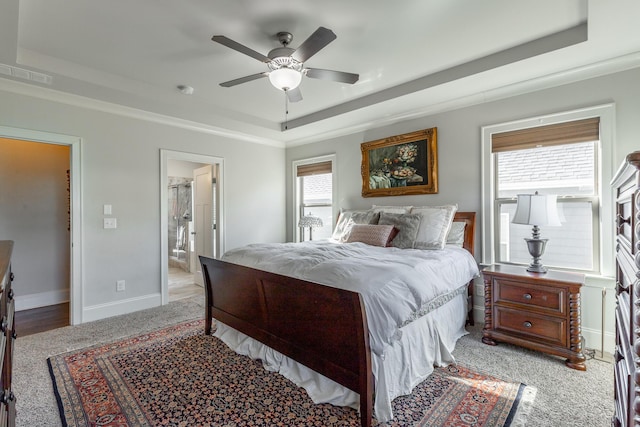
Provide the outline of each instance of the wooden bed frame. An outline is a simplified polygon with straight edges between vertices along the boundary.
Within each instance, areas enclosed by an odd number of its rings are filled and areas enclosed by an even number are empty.
[[[206,306],[205,311],[205,333],[210,335],[214,318],[270,347],[317,372],[360,394],[361,426],[371,426],[373,396],[374,390],[367,320],[362,298],[358,293],[200,256],[205,283]],[[466,223],[463,247],[473,253],[475,226],[475,212],[457,212],[454,221]],[[469,283],[468,294],[470,301],[467,322],[473,324],[473,282]]]

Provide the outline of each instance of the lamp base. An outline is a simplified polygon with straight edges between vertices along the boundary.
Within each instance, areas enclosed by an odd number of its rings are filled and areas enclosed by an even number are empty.
[[[541,262],[541,256],[543,255],[545,248],[548,239],[530,238],[525,238],[528,248],[530,254],[533,258],[533,261],[527,269],[527,271],[531,272],[540,273],[546,273],[547,269]]]
[[[535,265],[537,264],[531,263],[529,267],[527,269],[528,272],[539,273],[547,273],[547,268],[541,264]]]

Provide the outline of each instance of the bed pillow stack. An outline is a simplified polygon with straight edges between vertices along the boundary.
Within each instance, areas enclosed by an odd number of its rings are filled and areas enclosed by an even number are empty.
[[[373,205],[372,209],[363,211],[345,211],[341,213],[332,238],[341,242],[360,242],[382,246],[391,246],[404,249],[410,248],[421,249],[442,249],[448,244],[459,246],[463,246],[465,225],[463,222],[452,222],[458,205],[426,206],[417,207],[411,206],[383,206]],[[389,234],[390,227],[396,231]],[[386,227],[377,229],[376,225]]]

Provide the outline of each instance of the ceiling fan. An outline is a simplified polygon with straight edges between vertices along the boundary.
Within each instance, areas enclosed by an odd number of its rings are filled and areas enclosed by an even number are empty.
[[[280,32],[276,35],[282,46],[271,50],[266,56],[222,35],[216,35],[212,37],[213,41],[256,59],[267,65],[268,71],[255,74],[220,83],[224,87],[230,87],[265,77],[268,77],[273,86],[285,92],[289,101],[294,102],[302,100],[302,96],[299,86],[303,76],[314,78],[352,84],[358,81],[360,75],[346,72],[303,67],[305,62],[338,37],[329,29],[320,27],[296,49],[288,47],[294,37],[288,32]]]

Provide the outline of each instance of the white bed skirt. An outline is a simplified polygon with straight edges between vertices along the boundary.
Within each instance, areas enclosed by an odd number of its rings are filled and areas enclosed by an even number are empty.
[[[445,366],[454,362],[452,352],[458,339],[467,333],[465,329],[467,306],[467,293],[457,296],[447,303],[401,329],[403,333],[401,339],[386,349],[382,358],[372,352],[371,356],[375,387],[374,415],[379,422],[386,422],[393,418],[391,402],[398,396],[410,394],[413,388],[429,376],[433,371],[435,366]],[[304,388],[315,403],[328,403],[338,406],[346,406],[359,409],[359,398],[358,394],[251,338],[216,320],[217,328],[213,334],[239,354],[262,360],[265,369],[279,373],[300,387]]]

